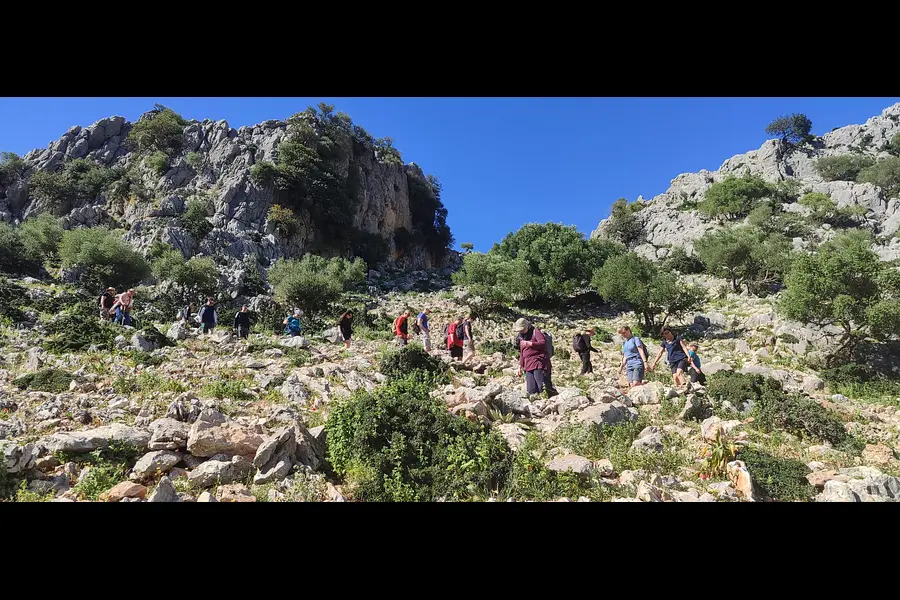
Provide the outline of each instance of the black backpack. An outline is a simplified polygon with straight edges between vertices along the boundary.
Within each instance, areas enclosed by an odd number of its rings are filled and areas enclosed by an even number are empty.
[[[418,318],[413,322],[412,329],[413,333],[417,334],[421,334],[421,329],[418,322]]]
[[[579,353],[587,350],[587,346],[582,335],[583,334],[577,334],[573,337],[572,346],[574,351]]]

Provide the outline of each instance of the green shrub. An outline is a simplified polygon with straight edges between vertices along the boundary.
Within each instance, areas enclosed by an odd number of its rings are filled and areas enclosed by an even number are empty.
[[[406,345],[397,350],[392,350],[386,353],[379,361],[379,371],[390,378],[400,379],[405,377],[414,371],[424,372],[436,383],[447,381],[448,369],[446,363],[428,353],[421,347],[417,345]]]
[[[170,109],[157,104],[152,115],[137,121],[128,134],[127,140],[133,144],[137,153],[142,154],[147,154],[157,151],[164,152],[168,157],[181,149],[183,144],[183,130],[188,123],[179,115]]]
[[[613,203],[609,220],[606,225],[606,231],[610,238],[614,239],[628,247],[632,247],[639,244],[642,240],[643,232],[643,227],[636,217],[635,214],[643,208],[643,204],[637,203],[628,204],[626,198],[620,198]]]
[[[836,446],[843,444],[849,439],[849,435],[844,428],[843,423],[834,413],[826,409],[813,399],[801,395],[771,394],[762,398],[758,413],[758,424],[765,430],[780,429],[793,434],[827,441]]]
[[[269,280],[275,288],[276,296],[279,300],[287,302],[299,307],[310,313],[319,313],[327,311],[331,305],[340,298],[341,293],[363,283],[367,272],[366,264],[358,258],[351,262],[341,258],[326,259],[320,256],[308,254],[301,259],[280,259],[271,268],[268,274]]]
[[[805,114],[799,113],[780,116],[774,120],[766,127],[765,132],[769,135],[773,135],[779,137],[785,143],[793,145],[808,142],[815,137],[809,134],[813,123]]]
[[[31,272],[37,265],[29,258],[19,230],[4,222],[0,222],[0,270],[12,274],[18,274]]]
[[[163,175],[169,167],[169,158],[163,151],[154,151],[145,158],[144,161],[145,165],[155,174],[159,176]]]
[[[893,136],[889,142],[885,144],[884,150],[893,155],[894,156],[900,156],[900,131]]]
[[[18,180],[23,176],[26,169],[25,161],[21,157],[14,153],[8,152],[0,152],[0,186],[6,186]]]
[[[697,206],[700,211],[712,217],[724,217],[729,220],[746,217],[756,206],[760,200],[772,196],[775,191],[773,187],[758,176],[752,176],[748,175],[739,178],[731,176],[720,182],[712,184],[707,191],[705,199]]]
[[[202,166],[204,162],[204,157],[202,153],[196,152],[189,152],[185,158],[187,164],[196,171],[199,171]]]
[[[92,465],[85,477],[76,483],[74,490],[82,497],[92,501],[98,501],[101,495],[111,489],[117,484],[127,480],[128,467],[125,465],[108,463],[102,464]]]
[[[464,256],[462,268],[453,275],[454,283],[468,286],[473,294],[494,303],[518,302],[550,302],[569,297],[589,284],[594,270],[603,265],[606,260],[622,251],[621,246],[613,241],[597,238],[588,240],[573,227],[566,227],[556,223],[535,224],[531,223],[508,235],[487,253],[471,253]]]
[[[212,223],[208,220],[207,216],[209,209],[209,203],[198,199],[192,199],[187,202],[186,210],[179,218],[182,227],[189,232],[198,243],[204,239],[210,232],[213,228]]]
[[[891,405],[900,407],[900,381],[878,374],[869,365],[850,363],[835,368],[822,370],[818,373],[833,393],[839,393],[854,399]]]
[[[29,195],[37,201],[43,203],[52,211],[63,211],[66,203],[74,193],[71,184],[62,172],[38,171],[29,179]]]
[[[46,368],[33,373],[27,374],[19,377],[12,382],[15,386],[23,390],[27,389],[54,393],[58,393],[68,391],[70,383],[74,379],[72,375],[64,370],[52,368]]]
[[[499,352],[503,353],[505,357],[517,358],[519,353],[512,342],[507,340],[487,340],[477,342],[479,352],[486,355],[495,354],[493,353]]]
[[[806,476],[810,471],[808,467],[799,460],[786,458],[778,458],[752,446],[746,446],[740,452],[738,458],[745,463],[755,483],[764,490],[766,494],[774,500],[783,501],[808,500],[814,496],[815,490],[808,481]]]
[[[57,314],[48,322],[44,325],[46,333],[41,344],[47,351],[58,354],[76,351],[83,351],[92,346],[96,346],[101,349],[110,350],[114,348],[116,337],[122,333],[121,329],[110,323],[100,321],[97,308],[92,299],[83,299],[75,303],[64,312]]]
[[[790,265],[792,248],[790,243],[784,236],[777,234],[766,235],[756,229],[748,227],[737,227],[721,230],[708,234],[696,242],[695,249],[699,259],[710,273],[729,278],[733,291],[738,292],[743,284],[749,291],[765,292],[769,286],[782,280]]]
[[[696,253],[689,257],[683,247],[676,247],[671,249],[662,264],[664,269],[677,272],[683,274],[695,274],[702,273],[704,269],[704,265],[697,257]]]
[[[152,366],[159,366],[165,362],[165,357],[138,350],[131,350],[123,353],[123,355],[127,357],[135,367],[139,365]]]
[[[389,257],[389,245],[387,240],[381,234],[364,231],[354,228],[351,239],[351,252],[352,256],[361,258],[371,268],[376,268]]]
[[[201,394],[205,396],[213,397],[219,399],[229,399],[237,401],[253,400],[254,396],[245,391],[246,386],[246,382],[242,380],[229,380],[219,379],[205,385],[202,389]]]
[[[876,185],[884,190],[887,197],[896,197],[900,192],[900,156],[892,156],[880,160],[873,165],[867,167],[861,170],[857,177],[857,182],[870,183]]]
[[[705,291],[699,286],[682,284],[674,273],[661,269],[654,263],[632,252],[609,258],[595,274],[592,283],[594,288],[605,300],[623,308],[629,308],[642,317],[642,325],[648,330],[655,329],[659,315],[663,315],[664,321],[671,317],[675,317],[701,304],[705,298]]]
[[[47,213],[43,213],[27,220],[21,224],[19,232],[26,254],[31,257],[39,257],[44,260],[57,258],[63,234],[63,230],[58,219]]]
[[[613,335],[608,331],[599,328],[595,330],[595,334],[593,337],[593,341],[604,343],[612,343],[614,339]]]
[[[40,493],[28,490],[28,483],[26,480],[22,480],[16,492],[14,501],[22,503],[23,502],[48,502],[55,496],[53,492]]]
[[[70,229],[63,233],[59,251],[62,267],[81,270],[79,281],[98,290],[115,285],[118,289],[131,287],[150,274],[150,267],[142,255],[134,250],[129,244],[122,240],[120,232],[110,230],[104,227]]]
[[[186,261],[180,251],[172,249],[166,251],[152,263],[152,270],[155,277],[160,280],[171,282],[181,290],[183,299],[214,295],[217,289],[219,278],[219,273],[215,263],[211,257],[203,257],[195,256]]]
[[[448,212],[441,201],[442,186],[436,177],[429,174],[424,180],[412,172],[407,172],[407,179],[410,211],[414,230],[422,239],[427,250],[436,256],[441,255],[453,244],[454,239],[446,222]]]
[[[840,155],[820,158],[816,163],[816,168],[819,174],[827,181],[856,181],[857,177],[862,170],[873,165],[875,162],[874,158],[865,155],[853,154]]]
[[[827,194],[816,192],[811,192],[806,194],[798,200],[798,203],[813,210],[814,213],[823,213],[835,210],[836,206],[833,200]]]
[[[497,432],[449,413],[443,403],[429,396],[429,389],[422,379],[410,376],[393,380],[373,393],[357,392],[350,399],[333,405],[326,426],[328,441],[328,458],[336,473],[345,478],[355,489],[355,496],[365,501],[432,501],[439,498],[458,500],[486,494],[503,486],[510,471],[510,453],[506,443]]]
[[[253,164],[250,170],[250,179],[256,186],[265,187],[275,182],[278,175],[278,169],[274,164],[264,161]]]
[[[285,237],[290,237],[296,234],[300,230],[301,222],[292,210],[283,207],[277,204],[271,206],[267,214],[267,219],[273,226],[276,232]]]

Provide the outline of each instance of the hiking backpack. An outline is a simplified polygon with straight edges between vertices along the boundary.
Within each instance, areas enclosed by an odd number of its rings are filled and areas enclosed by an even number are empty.
[[[552,358],[555,353],[553,342],[553,336],[548,332],[541,331],[545,338],[546,350],[548,358]]]
[[[289,332],[299,332],[301,328],[299,319],[293,316],[288,318],[287,328]]]
[[[413,322],[412,329],[413,333],[418,334],[420,334],[422,330],[421,329],[418,323],[418,319],[417,319]]]
[[[573,350],[578,353],[583,352],[587,350],[582,334],[577,334],[573,337],[572,346]]]

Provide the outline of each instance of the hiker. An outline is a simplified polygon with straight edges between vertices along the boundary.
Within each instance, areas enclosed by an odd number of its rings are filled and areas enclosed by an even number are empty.
[[[295,309],[294,313],[284,319],[283,323],[285,326],[284,334],[294,337],[300,335],[302,330],[300,320],[301,313],[299,309]]]
[[[701,370],[701,362],[697,353],[698,345],[695,341],[688,345],[689,351],[688,355],[689,363],[689,370],[692,383],[698,383],[704,386],[706,385],[706,376]]]
[[[249,334],[250,324],[248,309],[246,305],[243,305],[240,311],[236,313],[234,320],[234,327],[237,331],[239,338],[247,338]]]
[[[430,337],[429,318],[428,316],[431,312],[429,308],[425,308],[417,317],[416,321],[413,326],[414,332],[418,334],[423,343],[426,352],[430,353],[432,349]]]
[[[684,374],[688,366],[688,349],[680,335],[676,336],[668,327],[662,329],[662,333],[663,339],[658,353],[653,364],[648,370],[652,371],[659,361],[664,351],[667,353],[667,360],[672,372],[674,384],[676,388],[686,385]]]
[[[102,292],[98,299],[101,320],[107,322],[111,321],[111,311],[115,303],[115,287],[109,287]]]
[[[191,316],[196,310],[196,306],[194,302],[190,302],[190,303],[183,306],[179,311],[177,316],[177,320],[181,323],[185,325],[189,323]]]
[[[352,311],[346,311],[341,317],[339,323],[339,330],[343,341],[347,349],[349,349],[352,335],[352,322],[353,316]]]
[[[408,319],[410,315],[410,311],[408,309],[398,316],[394,323],[394,332],[398,346],[406,346],[409,338],[408,329]]]
[[[573,350],[577,353],[581,360],[582,364],[580,375],[584,375],[593,372],[590,355],[591,352],[600,352],[591,345],[591,337],[595,335],[595,329],[589,328],[573,337]]]
[[[462,323],[462,337],[464,344],[464,356],[462,362],[465,364],[475,356],[475,347],[474,338],[472,334],[472,325],[474,318],[471,314],[468,314]]]
[[[447,345],[451,358],[459,361],[462,359],[463,351],[462,327],[463,321],[463,316],[459,316],[448,325]]]
[[[616,332],[625,339],[622,349],[623,353],[623,358],[620,365],[619,374],[626,370],[629,388],[642,385],[648,360],[645,346],[639,338],[633,334],[630,326],[622,326]]]
[[[520,377],[524,370],[528,394],[539,394],[546,387],[549,397],[558,395],[551,382],[551,364],[544,334],[523,317],[515,322],[514,329],[517,333],[514,344],[520,353],[519,364],[516,376]]]
[[[215,304],[213,298],[208,298],[207,304],[202,307],[199,314],[201,325],[201,333],[210,333],[215,327],[217,323],[217,318],[215,308]]]
[[[115,322],[121,325],[126,326],[131,325],[131,311],[133,307],[133,299],[134,291],[132,288],[121,294],[117,295],[112,308],[115,312]]]

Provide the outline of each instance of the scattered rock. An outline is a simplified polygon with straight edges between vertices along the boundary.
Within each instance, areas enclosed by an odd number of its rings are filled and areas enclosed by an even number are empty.
[[[158,483],[153,493],[148,500],[150,502],[178,502],[179,500],[175,487],[169,477],[163,476]]]
[[[165,450],[161,450],[148,453],[138,460],[132,470],[131,477],[135,479],[141,480],[156,476],[158,474],[164,474],[181,461],[181,455],[171,451]]]
[[[759,496],[755,493],[754,484],[749,471],[743,461],[738,460],[730,462],[726,465],[726,471],[733,486],[747,501],[759,501]]]
[[[548,470],[556,472],[560,472],[571,471],[579,475],[588,476],[594,469],[594,465],[587,459],[581,456],[574,454],[566,454],[553,459],[546,465]]]
[[[52,435],[42,443],[50,453],[60,451],[74,453],[86,453],[109,446],[112,441],[142,450],[147,450],[151,435],[145,431],[135,429],[119,423],[108,425],[93,429],[73,432],[60,432]]]
[[[665,397],[665,388],[662,383],[656,381],[652,381],[648,383],[629,389],[629,396],[634,405],[638,405],[659,404],[661,400]]]
[[[501,423],[495,426],[505,440],[513,451],[517,451],[525,441],[525,433],[516,423]]]
[[[248,488],[242,484],[220,485],[216,494],[217,501],[222,502],[256,502],[256,498]]]
[[[173,418],[166,417],[152,422],[149,426],[151,433],[151,438],[149,444],[150,450],[180,450],[186,448],[189,435],[190,427],[186,422],[180,421]]]
[[[145,486],[131,482],[121,482],[106,492],[102,493],[99,498],[101,502],[118,502],[126,498],[132,498],[145,499],[148,490]]]
[[[189,434],[187,448],[192,455],[199,457],[210,457],[217,454],[249,456],[254,456],[258,448],[264,441],[264,437],[252,428],[233,422],[214,424],[198,420],[191,427]]]
[[[217,502],[214,496],[212,496],[209,492],[205,491],[197,497],[197,502]]]
[[[227,484],[237,480],[241,480],[249,475],[252,469],[252,464],[245,456],[234,456],[230,457],[220,454],[203,463],[188,474],[188,485],[192,488],[206,488],[219,483]]]
[[[824,381],[818,377],[814,376],[807,376],[803,378],[802,388],[804,392],[811,393],[818,391],[823,390],[825,386]]]
[[[873,465],[882,466],[886,465],[892,461],[894,457],[891,449],[882,444],[867,444],[862,453],[862,459],[864,463]]]
[[[663,435],[662,431],[657,426],[648,426],[641,431],[637,438],[632,442],[631,449],[647,452],[662,452],[664,448],[662,437]]]

